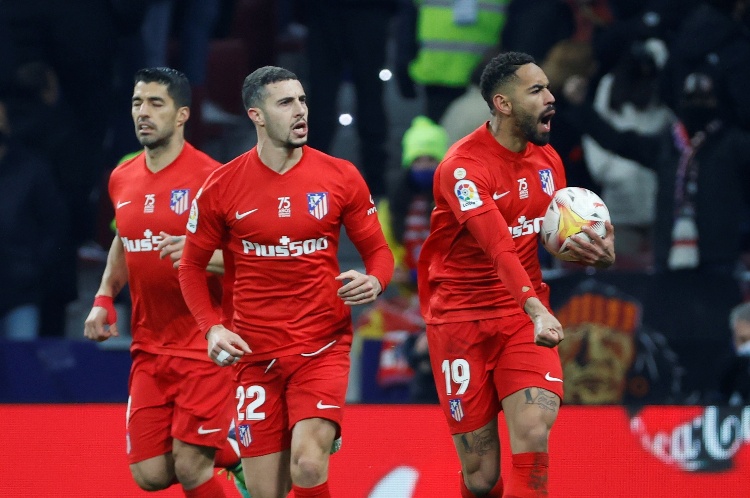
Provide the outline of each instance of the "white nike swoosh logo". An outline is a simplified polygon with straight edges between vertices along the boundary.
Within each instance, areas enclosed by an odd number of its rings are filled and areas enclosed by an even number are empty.
[[[329,343],[318,350],[312,353],[300,353],[301,356],[305,357],[309,357],[314,356],[319,354],[336,343],[336,340],[334,340]]]
[[[563,380],[562,379],[551,376],[550,372],[548,372],[545,374],[545,378],[547,381],[556,382],[563,382]]]
[[[220,428],[212,429],[204,429],[202,425],[198,428],[198,434],[205,435],[203,434],[208,434],[217,432],[221,430]]]
[[[322,400],[320,400],[317,404],[317,408],[320,409],[329,409],[340,408],[340,406],[336,405],[331,405],[323,404]]]
[[[498,200],[506,195],[510,193],[510,191],[507,191],[499,195],[496,191],[492,196],[493,200]]]
[[[133,201],[126,201],[122,202],[118,202],[117,206],[115,207],[118,209],[126,205],[131,203]]]
[[[241,219],[253,213],[259,209],[254,209],[243,213],[239,213],[237,210],[236,215],[236,219]]]

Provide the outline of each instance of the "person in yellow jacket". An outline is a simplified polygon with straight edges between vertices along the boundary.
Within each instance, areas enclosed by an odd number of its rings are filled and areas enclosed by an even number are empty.
[[[430,216],[434,203],[432,188],[434,171],[448,149],[448,135],[444,128],[423,115],[413,118],[410,128],[404,133],[402,140],[402,168],[388,196],[378,205],[378,214],[380,222],[389,245],[393,250],[396,267],[392,281],[412,291],[416,289],[416,275],[417,261],[422,244],[429,232]]]
[[[396,68],[396,80],[403,96],[408,98],[416,96],[414,83],[424,88],[426,103],[426,115],[435,122],[439,122],[445,110],[453,100],[463,94],[470,82],[471,74],[484,57],[499,50],[501,33],[506,21],[506,12],[511,0],[414,0],[412,4],[403,4],[398,18]]]

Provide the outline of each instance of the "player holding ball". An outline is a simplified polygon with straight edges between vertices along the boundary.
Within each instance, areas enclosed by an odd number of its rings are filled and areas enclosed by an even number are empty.
[[[432,367],[440,400],[461,464],[461,496],[520,497],[548,496],[547,485],[549,433],[558,413],[563,393],[562,369],[556,345],[564,338],[562,327],[549,309],[549,289],[543,281],[538,255],[541,224],[555,191],[567,186],[562,161],[549,142],[555,100],[549,89],[549,80],[530,55],[510,51],[494,57],[484,69],[480,83],[482,94],[490,109],[490,120],[454,145],[436,171],[434,192],[436,204],[431,220],[431,232],[422,249],[418,269],[420,304],[425,319]],[[607,220],[605,237],[600,237],[589,226],[582,229],[592,242],[578,236],[568,250],[582,264],[606,268],[614,263],[614,228]],[[512,452],[512,469],[504,482],[500,475],[500,447],[498,431],[498,411],[504,410]]]

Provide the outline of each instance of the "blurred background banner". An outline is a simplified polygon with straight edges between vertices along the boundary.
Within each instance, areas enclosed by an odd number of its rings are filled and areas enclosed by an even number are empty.
[[[551,439],[552,455],[566,455],[550,460],[550,496],[583,498],[620,497],[701,497],[732,498],[746,496],[750,485],[750,407],[646,406],[635,413],[622,406],[593,407],[563,406]],[[0,405],[0,497],[48,496],[86,498],[147,496],[146,492],[138,490],[130,477],[125,454],[125,404],[38,404],[34,405]],[[458,496],[458,463],[450,440],[444,437],[445,419],[437,406],[348,405],[343,426],[343,449],[331,459],[330,482],[346,498],[431,498]],[[183,496],[177,486],[158,494],[163,498]],[[503,440],[503,466],[510,463],[508,440]],[[29,469],[43,469],[44,479],[39,479],[39,473]],[[228,491],[233,483],[226,481]]]
[[[69,403],[102,402],[123,403],[127,401],[127,385],[131,362],[130,354],[127,349],[105,349],[93,342],[72,341],[61,338],[44,338],[33,341],[23,342],[0,340],[0,403]]]

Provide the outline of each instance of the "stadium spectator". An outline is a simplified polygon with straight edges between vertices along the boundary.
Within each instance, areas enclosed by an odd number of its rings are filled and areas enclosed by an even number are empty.
[[[686,77],[679,89],[679,105],[675,112],[678,121],[659,134],[650,136],[631,131],[616,131],[587,104],[571,108],[569,122],[582,124],[581,131],[586,132],[607,150],[656,170],[658,185],[653,240],[653,281],[648,290],[654,300],[665,295],[682,295],[680,300],[663,300],[658,310],[647,311],[647,322],[657,331],[679,331],[682,344],[673,346],[678,350],[684,345],[701,343],[707,332],[702,318],[712,313],[727,317],[731,308],[743,300],[737,275],[742,268],[741,255],[742,222],[750,197],[750,178],[746,173],[750,167],[750,134],[724,120],[725,110],[720,107],[714,82],[718,76],[709,72],[695,72]],[[572,91],[577,84],[575,80],[565,87],[574,100],[576,92]]]
[[[481,90],[491,110],[490,121],[454,145],[435,172],[435,202],[430,233],[419,256],[419,299],[425,320],[432,367],[441,406],[446,417],[461,464],[461,497],[540,496],[547,495],[548,439],[563,397],[561,364],[556,346],[563,338],[562,326],[549,310],[549,289],[543,281],[538,256],[539,237],[535,230],[512,239],[510,227],[526,223],[533,227],[546,211],[552,194],[566,185],[562,160],[548,144],[555,103],[546,75],[528,54],[507,52],[492,58],[481,77]],[[582,264],[608,268],[614,261],[614,228],[607,222],[605,239],[584,228],[594,242],[582,242],[573,249]],[[505,484],[500,474],[500,444],[497,414],[503,409],[513,450],[511,471]]]
[[[733,308],[729,317],[729,323],[732,334],[734,355],[722,364],[725,365],[719,379],[718,399],[710,402],[724,403],[734,406],[743,406],[750,403],[750,302],[744,302]]]
[[[462,94],[449,103],[439,123],[446,131],[448,135],[449,144],[453,144],[476,129],[485,122],[487,111],[487,105],[482,96],[479,86],[480,79],[484,64],[480,63],[473,71],[468,85]]]
[[[306,145],[308,132],[307,98],[296,74],[279,67],[265,66],[249,74],[243,85],[243,103],[258,135],[257,145],[217,171],[207,181],[192,206],[187,238],[180,268],[180,281],[184,297],[208,341],[208,355],[220,366],[234,366],[240,449],[251,494],[257,498],[285,496],[293,488],[295,497],[330,497],[328,486],[329,453],[340,432],[347,387],[352,330],[350,306],[372,303],[385,288],[393,273],[393,257],[378,222],[375,204],[362,176],[353,164],[327,155]],[[233,266],[233,320],[227,329],[219,313],[211,307],[204,269],[214,250],[225,244]],[[362,257],[367,275],[351,269],[340,273],[337,252],[342,225]]]
[[[722,100],[717,93],[716,76],[714,72],[696,72],[687,76],[680,86],[680,99],[676,111],[677,121],[657,135],[646,135],[633,131],[615,129],[585,101],[585,82],[580,79],[571,79],[566,86],[567,98],[577,104],[568,115],[569,122],[594,139],[605,149],[655,170],[658,178],[655,227],[653,240],[655,267],[657,271],[696,269],[710,273],[732,276],[740,260],[741,213],[750,196],[750,181],[746,173],[750,167],[750,134],[725,121],[727,110],[719,105]]]
[[[201,146],[204,139],[204,109],[208,106],[218,110],[217,106],[206,100],[206,82],[209,47],[221,10],[220,0],[191,0],[183,2],[178,16],[175,0],[151,0],[145,10],[141,31],[145,53],[145,62],[148,67],[160,67],[170,65],[169,44],[172,38],[173,21],[177,20],[178,46],[178,62],[175,67],[185,73],[192,86],[191,126],[186,136],[197,146]]]
[[[591,40],[594,57],[597,64],[597,72],[592,78],[592,92],[603,75],[612,72],[625,51],[631,46],[634,41],[653,38],[662,40],[670,47],[677,31],[686,15],[694,6],[703,2],[703,0],[607,0],[609,15],[593,27]],[[670,86],[669,91],[674,93],[674,86]]]
[[[0,255],[5,263],[0,270],[0,280],[4,283],[0,288],[0,337],[13,340],[33,340],[40,335],[43,298],[50,292],[48,280],[58,271],[59,252],[70,226],[66,205],[50,170],[50,165],[21,145],[12,134],[13,115],[6,111],[5,96],[0,99],[0,214],[0,231],[3,235],[0,245]]]
[[[32,150],[47,163],[51,177],[65,205],[65,210],[71,221],[67,229],[58,240],[53,260],[48,260],[56,270],[48,274],[42,287],[40,306],[40,336],[64,336],[68,305],[79,297],[77,268],[79,247],[87,242],[93,220],[90,197],[91,179],[86,177],[86,169],[81,167],[80,151],[86,149],[86,141],[76,128],[69,126],[74,118],[74,111],[62,98],[57,74],[48,63],[33,60],[18,67],[13,76],[12,98],[7,106],[14,116],[13,135],[27,150]]]
[[[591,176],[601,187],[601,196],[611,213],[612,221],[619,229],[615,243],[619,268],[624,264],[643,269],[649,265],[652,226],[654,222],[657,185],[657,175],[651,168],[607,150],[588,135],[583,135],[583,156]],[[612,72],[604,75],[597,86],[593,105],[599,115],[618,130],[633,130],[645,135],[653,136],[661,133],[673,123],[674,116],[670,108],[661,101],[658,91],[658,77],[667,57],[666,48],[660,39],[636,40],[624,53]]]
[[[358,146],[361,169],[374,198],[381,199],[386,193],[389,164],[389,152],[387,146],[389,123],[384,101],[384,85],[379,73],[386,67],[386,50],[391,20],[396,11],[396,0],[321,0],[314,2],[306,2],[307,8],[305,13],[309,30],[307,40],[309,95],[317,110],[310,116],[310,146],[330,154],[339,123],[338,96],[343,81],[348,77],[354,85],[356,102],[353,120],[359,140]]]
[[[572,6],[568,0],[511,0],[507,10],[507,25],[502,29],[500,46],[505,51],[514,51],[527,53],[537,60],[542,61],[546,58],[552,48],[561,41],[571,39],[575,33],[577,28],[575,14]]]
[[[140,69],[135,76],[131,112],[136,134],[144,152],[116,167],[109,180],[109,194],[114,208],[117,232],[112,242],[99,288],[84,326],[84,337],[100,342],[118,335],[113,300],[125,285],[129,286],[132,304],[131,323],[131,367],[127,416],[127,451],[132,475],[138,486],[147,491],[162,490],[178,482],[188,498],[212,498],[226,496],[214,473],[214,465],[231,470],[240,493],[247,497],[239,455],[228,438],[234,407],[230,370],[219,368],[205,357],[205,341],[181,295],[177,272],[171,256],[181,246],[190,203],[209,173],[218,167],[218,163],[184,140],[184,127],[190,115],[190,85],[185,75],[171,68]],[[203,280],[213,288],[211,306],[218,311],[221,297],[221,282],[218,276],[207,276],[205,269],[220,271],[222,263],[219,251],[210,265],[203,265]]]
[[[750,38],[747,33],[750,28],[750,3],[746,0],[709,0],[698,2],[694,1],[686,2],[692,9],[683,19],[679,29],[668,44],[670,55],[666,65],[662,88],[662,97],[674,109],[678,104],[678,93],[673,90],[679,88],[687,75],[710,65],[713,73],[722,75],[715,83],[720,87],[718,93],[727,112],[725,118],[732,123],[750,131],[750,104],[745,95],[746,82],[750,79],[750,65],[746,64],[750,57]]]
[[[59,80],[61,100],[76,110],[61,126],[86,139],[86,160],[80,160],[79,154],[70,159],[72,168],[67,173],[83,182],[79,187],[83,193],[79,200],[87,206],[85,213],[74,213],[76,239],[90,240],[94,235],[94,220],[92,214],[96,212],[94,202],[99,181],[106,168],[105,143],[112,101],[113,76],[116,57],[116,39],[123,30],[130,28],[130,9],[147,0],[118,1],[74,0],[63,2],[52,0],[30,0],[26,1],[4,1],[1,9],[7,21],[17,69],[30,62],[43,61],[51,67]]]
[[[395,67],[396,80],[402,95],[407,98],[417,97],[417,86],[423,88],[426,104],[423,114],[436,122],[440,122],[449,104],[462,95],[469,85],[472,72],[485,57],[497,50],[500,44],[500,35],[506,24],[506,13],[510,0],[490,0],[482,2],[448,2],[432,0],[413,2],[402,0],[398,18],[397,43]]]
[[[416,116],[402,138],[401,172],[396,178],[387,200],[380,203],[378,207],[378,214],[386,239],[394,254],[395,264],[394,281],[408,288],[409,292],[416,292],[416,282],[417,262],[422,245],[429,232],[429,218],[434,205],[432,189],[434,172],[448,148],[448,138],[445,129],[425,116]]]

